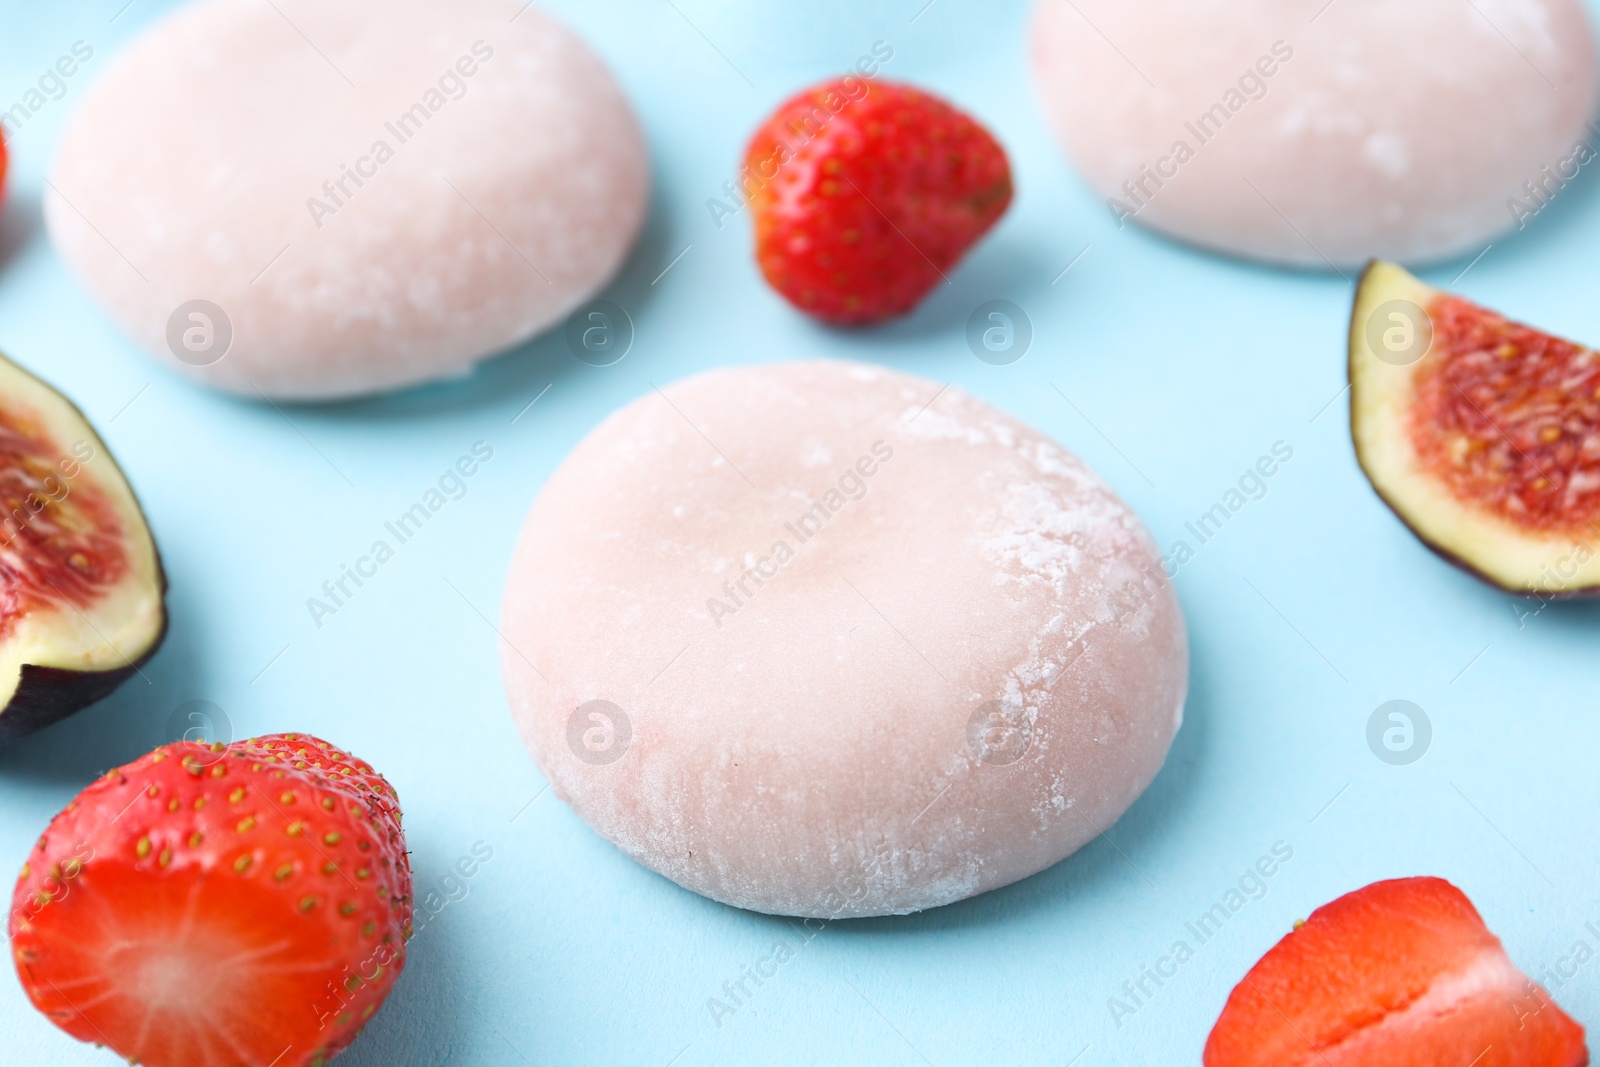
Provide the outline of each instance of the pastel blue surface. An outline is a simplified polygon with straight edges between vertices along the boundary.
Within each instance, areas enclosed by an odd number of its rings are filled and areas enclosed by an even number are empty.
[[[344,1061],[354,1067],[400,1064],[1077,1064],[1192,1064],[1229,990],[1253,961],[1314,906],[1378,878],[1431,872],[1463,886],[1512,953],[1584,1025],[1600,1027],[1600,964],[1554,972],[1599,914],[1600,610],[1519,600],[1489,590],[1431,556],[1380,504],[1353,462],[1341,350],[1352,286],[1336,274],[1290,274],[1212,257],[1113,223],[1048,137],[1028,79],[1025,5],[964,0],[758,5],[735,0],[551,0],[621,76],[647,128],[657,177],[650,228],[608,296],[630,310],[638,338],[624,361],[602,369],[577,362],[557,332],[445,385],[359,403],[277,409],[216,396],[154,366],[117,333],[55,257],[39,224],[40,188],[63,121],[119,45],[171,5],[149,0],[38,4],[6,0],[0,7],[0,107],[8,107],[77,39],[94,46],[95,60],[17,134],[0,241],[0,349],[58,385],[94,420],[144,501],[171,578],[172,631],[158,657],[109,700],[0,753],[0,860],[18,865],[46,821],[95,775],[158,744],[176,707],[200,698],[224,708],[235,736],[302,728],[333,738],[381,768],[402,795],[420,897],[480,841],[494,856],[419,935],[396,993]],[[510,552],[528,505],[571,447],[609,411],[657,385],[705,368],[824,355],[870,360],[958,385],[1045,430],[1085,457],[1140,512],[1163,547],[1183,538],[1199,551],[1175,578],[1190,627],[1194,667],[1186,721],[1163,773],[1125,819],[1077,855],[1024,883],[915,917],[830,924],[817,934],[695,897],[623,857],[548,793],[505,712],[494,629]],[[732,175],[748,132],[782,96],[852,63],[881,39],[895,50],[882,74],[935,88],[981,117],[1011,151],[1019,197],[996,231],[911,319],[871,333],[839,334],[811,326],[765,288],[752,264],[746,218],[715,226],[705,204]],[[1588,173],[1522,234],[1498,242],[1456,284],[1467,295],[1572,337],[1600,342],[1600,194]],[[479,440],[495,457],[345,608],[316,627],[305,602]],[[69,1041],[29,1007],[8,967],[0,982],[0,1062],[105,1065],[112,1056]],[[1036,334],[1026,359],[1002,368],[977,361],[963,338],[969,312],[997,297],[1025,308]],[[1389,699],[1414,700],[1432,721],[1432,748],[1408,767],[1381,763],[1366,744],[1368,716]],[[1279,441],[1294,452],[1267,488],[1202,547],[1184,530]],[[1185,929],[1278,842],[1294,856],[1203,946]],[[732,1014],[716,1020],[707,1003],[782,940],[797,954]],[[1181,939],[1195,955],[1120,1019],[1107,1005]],[[1449,285],[1466,259],[1424,273]]]

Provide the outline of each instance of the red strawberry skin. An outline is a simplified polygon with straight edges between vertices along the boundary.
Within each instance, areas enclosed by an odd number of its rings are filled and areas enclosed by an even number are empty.
[[[1466,896],[1444,879],[1421,877],[1377,882],[1327,904],[1271,949],[1234,989],[1205,1046],[1204,1067],[1576,1067],[1589,1064],[1583,1029],[1557,1007],[1544,990],[1518,972]]]
[[[101,1044],[146,1067],[318,1067],[347,1046],[382,1003],[403,968],[412,915],[411,878],[395,791],[369,765],[314,737],[284,733],[223,746],[181,742],[165,746],[98,779],[56,816],[28,858],[15,888],[9,926],[19,978],[33,1005],[73,1037]]]
[[[811,87],[788,100],[759,128],[749,144],[743,178],[754,212],[757,262],[771,286],[802,311],[834,325],[859,326],[892,318],[912,309],[1002,215],[1012,199],[1012,179],[1005,151],[982,126],[944,101],[911,86],[848,77]]]

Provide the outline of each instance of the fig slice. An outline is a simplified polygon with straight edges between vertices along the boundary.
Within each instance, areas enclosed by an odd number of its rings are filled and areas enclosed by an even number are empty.
[[[143,512],[117,464],[84,416],[63,395],[0,355],[0,710],[0,743],[30,733],[108,695],[155,653],[166,631],[165,576]]]
[[[1357,288],[1349,336],[1352,434],[1358,461],[1380,497],[1429,548],[1475,576],[1505,591],[1556,598],[1600,595],[1600,353],[1518,323],[1457,296],[1430,287],[1394,264],[1376,260],[1367,267]]]

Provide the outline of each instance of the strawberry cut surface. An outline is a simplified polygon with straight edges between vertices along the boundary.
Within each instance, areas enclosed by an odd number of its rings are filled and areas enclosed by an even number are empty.
[[[1413,445],[1424,464],[1460,498],[1480,505],[1523,528],[1575,536],[1600,536],[1600,370],[1600,353],[1514,322],[1463,299],[1443,294],[1427,308],[1433,334],[1429,355],[1419,366],[1410,423]]]
[[[395,791],[369,765],[315,738],[287,733],[223,746],[173,743],[110,773],[84,790],[50,825],[27,860],[15,889],[9,924],[18,976],[33,1005],[73,1037],[103,1045],[147,1067],[318,1067],[349,1045],[383,1002],[403,967],[412,918],[411,880]]]
[[[966,251],[1003,215],[1013,195],[1008,159],[998,142],[976,121],[940,99],[911,86],[846,77],[807,89],[782,104],[751,138],[742,179],[754,212],[757,262],[770,285],[800,310],[835,325],[866,325],[906,313],[946,277]]]
[[[1204,1067],[1581,1067],[1589,1063],[1583,1032],[1540,988],[1517,970],[1464,893],[1438,878],[1408,878],[1375,883],[1324,905],[1271,949],[1233,990],[1204,1048]]]

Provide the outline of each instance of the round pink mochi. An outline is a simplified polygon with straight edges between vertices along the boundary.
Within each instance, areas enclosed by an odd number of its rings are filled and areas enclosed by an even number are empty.
[[[1177,601],[1142,523],[1087,466],[1048,437],[954,388],[857,363],[815,361],[713,371],[658,389],[611,415],[583,441],[546,484],[525,525],[504,594],[502,664],[510,705],[523,737],[559,797],[624,852],[683,886],[730,905],[776,914],[833,918],[906,913],[950,903],[1015,881],[1061,860],[1108,828],[1151,783],[1180,724],[1187,682],[1187,637]]]
[[[1348,269],[1374,257],[1417,263],[1481,251],[1501,234],[1528,225],[1596,153],[1588,128],[1599,85],[1591,23],[1577,0],[1040,0],[1033,32],[1034,65],[1045,111],[1074,162],[1121,226],[1131,221],[1213,250],[1294,266]]]
[[[69,124],[45,195],[45,215],[57,250],[112,319],[161,362],[216,387],[250,396],[320,399],[357,395],[451,375],[558,322],[601,287],[620,266],[644,219],[649,183],[647,157],[635,118],[611,74],[582,42],[537,7],[507,0],[208,0],[181,5],[113,59]]]

